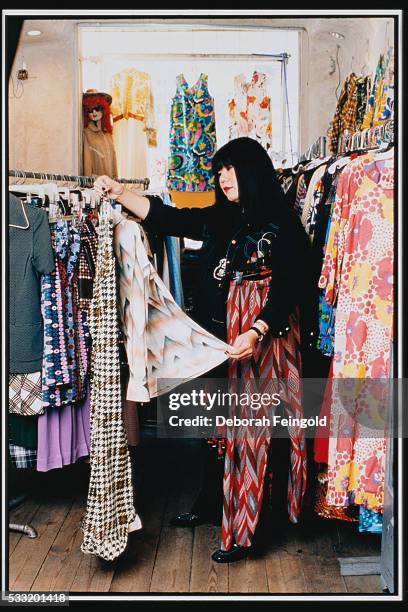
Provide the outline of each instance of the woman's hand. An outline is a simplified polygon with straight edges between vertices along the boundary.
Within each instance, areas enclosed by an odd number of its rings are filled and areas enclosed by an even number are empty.
[[[255,351],[255,348],[258,343],[258,335],[254,330],[250,330],[238,336],[233,344],[229,346],[232,347],[227,351],[227,355],[231,358],[235,359],[240,360],[253,356]]]
[[[107,196],[112,199],[115,199],[123,193],[124,189],[124,185],[116,181],[105,175],[102,175],[97,178],[94,183],[94,188],[96,192],[99,196]]]
[[[128,210],[138,219],[144,220],[149,212],[150,206],[150,200],[144,196],[135,193],[125,188],[124,184],[118,182],[105,175],[101,175],[94,181],[94,189],[99,196],[105,196],[111,199],[118,200],[120,204]]]

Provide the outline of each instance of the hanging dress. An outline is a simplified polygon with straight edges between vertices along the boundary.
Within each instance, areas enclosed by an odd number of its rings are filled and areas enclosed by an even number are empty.
[[[138,519],[133,504],[133,493],[131,465],[122,416],[122,404],[120,379],[119,332],[115,262],[113,250],[113,220],[105,218],[100,219],[96,268],[93,292],[93,298],[89,314],[89,322],[92,339],[91,404],[90,408],[91,430],[91,449],[90,456],[91,472],[86,511],[81,526],[85,537],[81,546],[81,552],[95,554],[107,560],[112,560],[118,557],[125,549],[132,523]]]
[[[208,90],[208,76],[202,73],[196,83],[190,89],[183,74],[177,75],[177,89],[171,105],[170,122],[170,149],[167,179],[167,188],[171,191],[201,192],[214,190],[214,178],[212,174],[211,160],[216,150],[216,135],[214,101]]]
[[[386,439],[383,411],[388,409],[384,402],[385,385],[390,375],[390,354],[393,320],[393,171],[393,151],[378,155],[370,153],[350,162],[340,175],[319,286],[324,289],[326,302],[331,306],[337,301],[334,346],[333,375],[330,414],[329,464],[327,501],[330,505],[345,506],[355,503],[377,512],[383,511]],[[343,378],[350,384],[340,383]]]
[[[150,74],[132,68],[127,68],[117,73],[112,77],[111,88],[112,102],[111,106],[113,122],[113,136],[116,152],[119,176],[130,178],[142,178],[148,176],[148,148],[153,148],[157,146],[157,135],[153,93]]]
[[[272,148],[272,115],[271,100],[268,94],[268,84],[267,75],[259,72],[255,70],[253,74],[250,82],[246,82],[245,74],[240,74],[234,78],[234,96],[228,101],[229,121],[229,140],[244,136],[252,138],[256,140],[268,151]]]

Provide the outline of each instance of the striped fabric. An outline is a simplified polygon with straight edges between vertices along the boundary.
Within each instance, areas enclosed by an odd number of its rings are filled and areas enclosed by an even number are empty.
[[[272,432],[269,426],[239,426],[226,428],[226,452],[223,489],[224,493],[221,548],[228,551],[234,543],[250,547],[259,517],[262,502],[267,458]],[[240,361],[231,360],[229,367],[230,393],[279,393],[287,415],[301,418],[303,414],[301,399],[299,329],[295,316],[290,317],[291,330],[285,338],[266,337],[257,347],[254,357]],[[227,307],[227,326],[229,343],[233,343],[239,334],[246,332],[259,314],[266,301],[270,284],[270,278],[256,281],[231,282]],[[306,486],[306,447],[303,430],[298,427],[289,427],[288,431],[291,441],[290,469],[288,487],[288,505],[289,517],[292,522],[297,522]],[[255,413],[252,407],[233,406],[233,411],[242,418],[254,417],[271,419],[276,410],[275,406],[261,406]]]

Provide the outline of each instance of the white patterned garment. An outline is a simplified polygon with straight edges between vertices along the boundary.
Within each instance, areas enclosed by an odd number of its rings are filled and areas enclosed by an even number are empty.
[[[120,271],[119,278],[120,311],[130,374],[127,395],[128,400],[143,402],[169,391],[179,384],[200,376],[228,359],[224,352],[229,346],[208,332],[187,316],[177,304],[155,269],[150,262],[142,238],[142,229],[137,222],[115,212],[114,248]]]
[[[81,549],[84,553],[95,554],[107,560],[112,560],[118,557],[126,547],[129,532],[133,530],[138,518],[133,505],[133,494],[131,465],[122,416],[119,346],[119,327],[117,311],[117,295],[115,261],[113,251],[113,228],[112,219],[100,218],[96,269],[93,298],[89,313],[89,324],[92,340],[91,369],[91,449],[90,457],[91,471],[86,513],[81,525],[84,533],[84,538]]]
[[[269,151],[272,146],[272,115],[271,100],[268,92],[270,88],[267,75],[259,72],[255,70],[250,81],[246,82],[246,76],[242,73],[234,78],[234,96],[228,101],[229,123],[229,140],[244,136],[252,138],[256,140],[263,146],[265,150]]]

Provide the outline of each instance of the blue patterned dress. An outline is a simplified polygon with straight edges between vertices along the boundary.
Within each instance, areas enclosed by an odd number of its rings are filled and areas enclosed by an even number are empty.
[[[172,101],[170,119],[170,151],[167,178],[167,186],[170,191],[204,192],[214,189],[214,178],[212,173],[211,162],[216,150],[216,130],[215,125],[214,102],[208,91],[208,76],[202,73],[196,83],[190,89],[183,74],[177,75],[177,86],[176,93]]]

